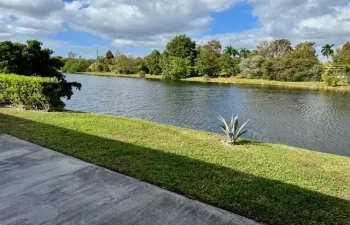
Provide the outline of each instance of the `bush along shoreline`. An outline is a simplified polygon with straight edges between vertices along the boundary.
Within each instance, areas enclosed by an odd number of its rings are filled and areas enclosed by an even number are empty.
[[[64,75],[57,70],[65,64],[57,57],[52,57],[53,51],[49,49],[43,49],[41,42],[34,40],[29,40],[26,44],[18,43],[14,43],[10,41],[6,41],[0,42],[0,104],[8,104],[16,106],[21,105],[25,108],[30,109],[50,110],[53,109],[62,109],[64,104],[61,98],[70,99],[73,94],[73,89],[80,90],[81,84],[77,82],[67,82]]]
[[[54,109],[60,109],[64,107],[64,103],[62,101],[59,96],[59,92],[61,91],[59,81],[55,78],[50,78],[21,76],[12,74],[0,74],[0,103],[4,105],[18,106],[22,106],[26,109],[43,110],[48,111]]]

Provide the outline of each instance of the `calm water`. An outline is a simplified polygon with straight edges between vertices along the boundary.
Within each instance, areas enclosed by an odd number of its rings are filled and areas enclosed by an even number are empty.
[[[232,113],[240,115],[241,121],[251,119],[248,127],[250,131],[247,137],[253,139],[285,144],[314,150],[342,155],[350,156],[350,93],[344,93],[276,88],[207,84],[198,84],[179,82],[164,82],[141,79],[91,76],[83,75],[67,75],[68,80],[81,82],[83,87],[80,92],[76,91],[72,99],[66,102],[67,109],[91,112],[129,116],[179,126],[216,132],[220,132],[218,115],[229,118]]]

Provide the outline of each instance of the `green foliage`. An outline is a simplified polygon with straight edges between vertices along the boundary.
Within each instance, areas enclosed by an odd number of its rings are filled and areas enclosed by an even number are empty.
[[[328,86],[337,86],[338,82],[343,78],[345,77],[345,73],[344,69],[336,66],[332,63],[328,63],[324,65],[324,69],[322,75],[322,79],[326,84]]]
[[[350,64],[350,42],[346,42],[341,48],[337,49],[336,53],[333,57],[334,62],[336,62],[340,64]]]
[[[167,56],[173,57],[177,57],[183,59],[189,60],[190,62],[191,69],[190,70],[190,74],[194,74],[195,73],[194,69],[195,61],[197,57],[197,53],[196,44],[191,38],[185,35],[176,35],[166,46],[166,47],[165,51]],[[166,64],[170,61],[166,60],[162,62]],[[167,65],[163,65],[163,67],[168,67]],[[164,68],[163,71],[164,73]]]
[[[218,75],[220,71],[219,62],[219,61],[221,46],[220,42],[211,41],[206,45],[201,47],[198,56],[196,60],[196,67],[200,75],[207,75],[209,76]]]
[[[263,41],[258,44],[257,49],[258,53],[265,58],[275,58],[286,57],[291,49],[291,42],[287,39],[276,39],[278,40],[267,41]]]
[[[244,77],[249,78],[257,78],[262,77],[263,73],[262,68],[262,64],[264,63],[264,59],[262,56],[258,55],[256,55],[242,60],[239,66],[241,71],[241,75]]]
[[[143,59],[139,57],[135,58],[131,56],[126,56],[122,54],[115,57],[114,67],[114,71],[120,74],[136,74],[141,70],[145,71],[147,74],[148,70],[148,69],[145,64],[144,59]]]
[[[182,58],[178,57],[170,56],[168,59],[166,66],[163,72],[163,77],[164,79],[173,80],[178,80],[186,77],[190,75],[191,71],[191,63],[190,59],[186,58]]]
[[[250,50],[243,48],[242,47],[239,51],[239,57],[244,59],[248,58],[251,52]]]
[[[315,44],[314,42],[306,42],[302,43],[299,43],[299,44],[295,46],[295,48],[290,51],[288,57],[298,59],[311,59],[318,60],[317,57],[316,53]]]
[[[157,75],[161,74],[162,71],[160,63],[161,59],[161,55],[159,51],[157,50],[153,50],[151,54],[147,56],[146,60],[146,64],[149,70],[149,73],[152,75]]]
[[[66,61],[63,57],[59,56],[55,56],[53,57],[52,58],[52,65],[55,69],[60,70],[64,67]]]
[[[225,52],[224,55],[223,53],[219,59],[219,63],[221,71],[220,74],[222,76],[235,76],[240,72],[239,68],[240,60],[241,59],[233,57],[230,52]]]
[[[166,50],[169,55],[170,56],[182,58],[187,58],[191,60],[195,58],[196,56],[196,44],[195,42],[191,40],[191,38],[185,35],[176,35],[166,46]]]
[[[273,72],[273,65],[274,67],[273,62],[272,60],[266,60],[262,65],[262,73],[263,77],[261,78],[266,79],[270,79],[273,77],[270,77]]]
[[[80,59],[68,58],[65,63],[64,67],[62,68],[62,72],[67,73],[71,73],[84,72],[88,71],[88,67],[89,68],[91,64],[88,60],[84,59]]]
[[[229,56],[234,57],[239,56],[239,51],[231,46],[232,45],[230,45],[226,47],[224,51],[224,54],[228,54]]]
[[[349,84],[350,80],[349,82],[350,74],[350,65],[346,65],[344,69],[345,75],[344,83],[347,84]]]
[[[0,104],[7,104],[15,106],[19,105],[23,106],[28,109],[44,110],[48,110],[54,108],[63,108],[64,104],[61,100],[59,96],[60,89],[60,85],[59,81],[55,78],[30,77],[11,74],[0,74]]]
[[[248,132],[244,130],[245,127],[249,121],[247,121],[239,128],[238,129],[239,124],[238,119],[238,115],[235,117],[232,115],[230,123],[228,124],[224,118],[220,116],[219,115],[219,120],[222,122],[221,127],[227,137],[228,142],[234,145],[238,143],[237,142],[238,138],[239,138],[246,133]]]
[[[68,99],[73,95],[73,88],[81,89],[81,84],[76,82],[67,82],[64,75],[56,70],[62,67],[62,61],[52,57],[53,51],[49,49],[42,49],[42,43],[38,41],[34,40],[28,40],[26,44],[15,43],[8,41],[0,42],[0,73],[8,73],[19,74],[27,76],[32,76],[51,77],[55,78],[59,81],[60,85],[58,93],[58,97],[64,97]]]
[[[113,53],[109,50],[106,52],[106,59],[109,60],[113,59],[114,57]]]
[[[170,56],[169,54],[165,49],[161,55],[160,62],[160,66],[164,74],[165,69],[166,69],[169,62]]]
[[[86,71],[93,72],[105,72],[110,70],[110,68],[108,68],[108,65],[104,66],[106,64],[98,63],[92,63],[88,68]]]
[[[35,40],[28,40],[27,44],[13,43],[9,41],[0,42],[0,73],[12,73],[25,75],[29,76],[32,75],[38,75],[46,77],[55,77],[59,79],[59,80],[63,78],[63,75],[57,72],[57,67],[60,66],[59,62],[51,57],[53,51],[49,49],[41,49],[42,43]]]
[[[263,65],[263,71],[264,77],[270,80],[285,81],[319,81],[320,77],[321,70],[317,59],[289,58],[273,58]]]
[[[327,57],[327,59],[334,54],[334,50],[332,49],[334,46],[334,44],[331,45],[327,44],[324,46],[323,45],[321,52],[323,56]]]
[[[138,72],[138,75],[142,78],[146,77],[146,75],[145,71],[142,70]]]

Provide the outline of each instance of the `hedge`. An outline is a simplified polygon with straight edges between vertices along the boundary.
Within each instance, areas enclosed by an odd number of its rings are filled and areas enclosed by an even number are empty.
[[[59,81],[55,78],[47,78],[31,76],[23,76],[12,74],[0,74],[0,104],[10,105],[15,106],[22,106],[27,109],[44,110],[50,110],[54,108],[63,108],[64,104],[59,96],[60,86]]]

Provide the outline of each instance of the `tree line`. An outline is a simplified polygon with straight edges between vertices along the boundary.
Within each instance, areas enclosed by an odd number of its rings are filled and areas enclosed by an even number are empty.
[[[327,63],[320,62],[317,55],[314,42],[303,42],[293,46],[290,40],[286,39],[268,40],[260,42],[254,50],[250,50],[243,48],[238,49],[231,46],[222,47],[221,43],[217,40],[210,41],[204,45],[198,45],[189,37],[185,35],[177,35],[167,44],[164,51],[153,50],[150,54],[142,58],[140,57],[127,56],[119,52],[114,54],[109,50],[104,57],[100,57],[94,60],[88,60],[75,57],[73,53],[66,59],[64,59],[65,66],[63,68],[63,72],[113,72],[123,74],[144,74],[161,75],[166,79],[180,79],[194,76],[217,77],[224,77],[237,76],[245,78],[254,78],[284,81],[325,81],[330,85],[335,85],[342,80],[347,81],[348,73],[350,62],[350,42],[346,42],[341,48],[334,49],[334,45],[328,44],[322,47],[321,54],[329,59]]]

